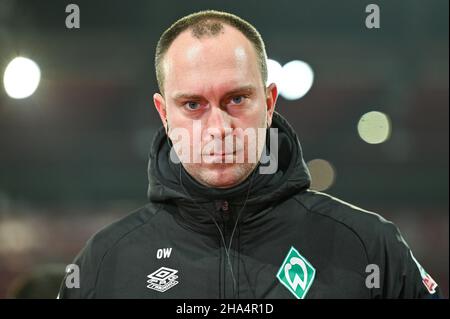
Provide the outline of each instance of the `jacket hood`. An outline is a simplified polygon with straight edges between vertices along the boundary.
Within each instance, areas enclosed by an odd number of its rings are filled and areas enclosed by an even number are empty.
[[[279,113],[274,112],[271,128],[278,128],[278,166],[276,172],[272,174],[261,174],[259,168],[262,164],[260,163],[245,181],[236,186],[226,189],[211,188],[203,185],[190,176],[181,164],[171,162],[170,157],[170,147],[165,130],[162,126],[154,137],[149,155],[148,174],[149,183],[148,195],[150,202],[174,205],[185,212],[188,218],[197,218],[196,223],[206,222],[211,218],[202,213],[199,205],[213,210],[218,201],[225,200],[229,202],[232,208],[238,208],[245,205],[245,214],[247,219],[252,217],[251,215],[260,211],[301,191],[310,188],[310,175],[307,167],[303,159],[301,146],[296,133],[287,121]],[[269,139],[267,139],[265,147],[269,148]]]

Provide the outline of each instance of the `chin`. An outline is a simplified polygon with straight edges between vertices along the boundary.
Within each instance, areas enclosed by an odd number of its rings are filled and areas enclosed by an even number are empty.
[[[216,188],[229,188],[234,186],[238,184],[244,180],[248,176],[247,172],[248,168],[242,167],[240,165],[232,164],[212,164],[205,168],[201,168],[202,171],[199,175],[200,179],[208,186]]]

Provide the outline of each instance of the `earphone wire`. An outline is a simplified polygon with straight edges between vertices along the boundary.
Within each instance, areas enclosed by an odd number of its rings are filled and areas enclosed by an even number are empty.
[[[226,254],[228,267],[229,267],[233,282],[233,295],[236,296],[237,284],[233,268],[231,263],[230,254],[232,244],[234,236],[241,214],[245,208],[246,204],[248,200],[249,196],[255,173],[257,169],[256,167],[252,173],[246,197],[244,203],[242,207],[239,211],[231,234],[230,236],[230,240],[228,248],[227,247],[225,239],[222,231],[216,220],[208,210],[203,208],[189,193],[184,186],[182,182],[181,171],[182,173],[182,165],[180,161],[179,174],[179,181],[182,188],[185,193],[194,203],[200,209],[206,212],[211,219],[215,225],[220,235],[221,240]],[[169,141],[168,134],[166,134],[166,139],[170,149],[172,150],[172,146]]]

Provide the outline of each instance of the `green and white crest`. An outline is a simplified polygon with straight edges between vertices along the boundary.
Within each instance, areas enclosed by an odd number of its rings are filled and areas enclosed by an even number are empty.
[[[286,257],[277,274],[277,277],[282,284],[298,299],[304,299],[307,293],[313,282],[315,275],[316,271],[314,267],[293,247],[291,247],[289,252]]]

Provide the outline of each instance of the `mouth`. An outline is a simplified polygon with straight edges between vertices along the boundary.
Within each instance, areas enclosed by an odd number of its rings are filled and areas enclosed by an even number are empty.
[[[210,150],[209,152],[202,152],[202,156],[219,156],[234,155],[240,151],[240,150],[233,148],[234,149],[229,149],[231,150],[227,152],[227,151],[214,152],[214,150]]]
[[[218,157],[222,156],[223,157],[227,156],[236,155],[236,152],[232,152],[228,153],[214,153],[206,154],[202,154],[202,156],[213,157]]]
[[[206,154],[202,155],[203,159],[206,163],[215,164],[229,163],[228,162],[228,161],[233,160],[233,162],[236,155],[236,152],[232,152],[230,153],[216,153]]]

